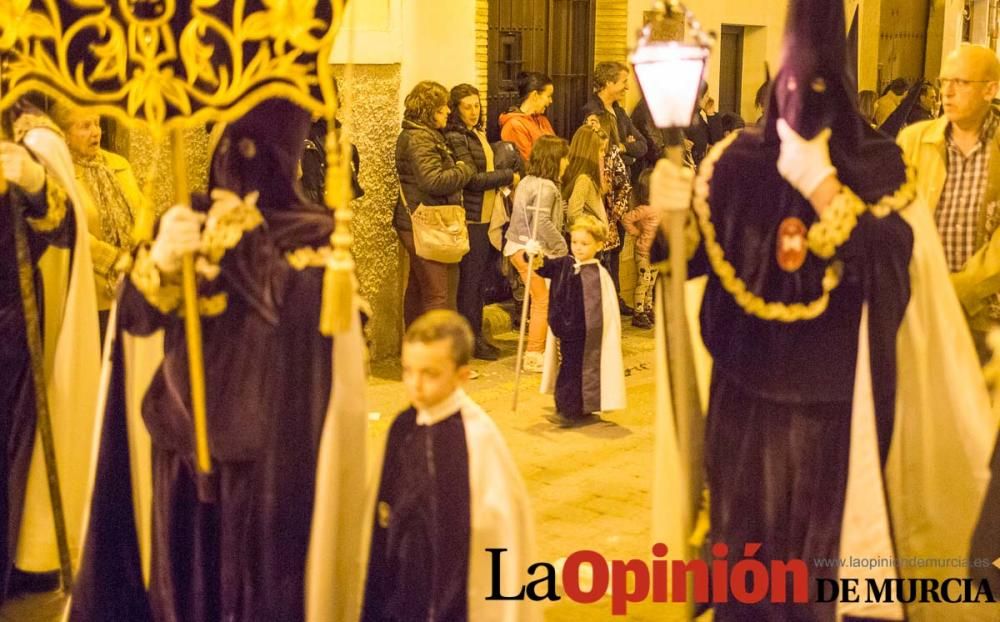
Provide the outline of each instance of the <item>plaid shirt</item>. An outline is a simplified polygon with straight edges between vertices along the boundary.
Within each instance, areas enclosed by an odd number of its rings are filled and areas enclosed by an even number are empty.
[[[950,126],[947,132],[947,175],[935,216],[936,224],[942,240],[949,268],[953,272],[960,271],[970,257],[978,250],[976,246],[977,222],[983,197],[986,191],[990,158],[989,142],[992,138],[998,125],[998,115],[991,109],[981,131],[980,139],[967,156],[956,146],[951,135]],[[990,206],[988,218],[987,228],[996,229],[995,206]]]

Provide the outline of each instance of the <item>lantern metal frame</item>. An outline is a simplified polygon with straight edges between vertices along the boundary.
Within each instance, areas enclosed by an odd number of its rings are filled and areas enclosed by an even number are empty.
[[[655,19],[645,24],[640,31],[636,46],[630,57],[639,85],[654,122],[659,127],[688,127],[696,111],[699,93],[706,74],[709,55],[716,42],[715,34],[704,29],[691,10],[678,0],[657,0],[654,4]],[[676,14],[682,15],[690,41],[658,40],[654,38],[654,25]]]

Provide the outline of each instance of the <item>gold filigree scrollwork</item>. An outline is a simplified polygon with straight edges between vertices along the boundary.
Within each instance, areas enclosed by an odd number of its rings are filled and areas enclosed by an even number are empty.
[[[7,56],[3,77],[8,86],[0,102],[0,110],[8,107],[26,92],[35,91],[79,105],[87,105],[132,127],[143,124],[157,137],[174,128],[200,126],[207,122],[233,121],[264,99],[278,97],[290,100],[318,115],[331,116],[335,107],[328,59],[336,29],[329,0],[192,0],[178,8],[176,0],[105,2],[101,0],[8,0],[0,4],[0,51]]]

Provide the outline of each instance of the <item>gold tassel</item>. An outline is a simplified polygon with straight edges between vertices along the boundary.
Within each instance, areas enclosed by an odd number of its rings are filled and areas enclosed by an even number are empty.
[[[345,263],[332,258],[325,267],[320,332],[326,336],[333,336],[346,332],[350,326],[350,315],[352,311],[353,285],[353,261]]]
[[[320,332],[327,336],[332,336],[346,332],[350,327],[355,292],[354,263],[350,250],[354,240],[349,227],[354,215],[350,207],[351,193],[349,160],[350,156],[349,145],[340,141],[332,119],[329,119],[326,147],[327,157],[327,176],[325,186],[325,199],[329,207],[334,210],[335,228],[331,237],[332,255],[326,266],[324,277],[323,300],[321,311]]]

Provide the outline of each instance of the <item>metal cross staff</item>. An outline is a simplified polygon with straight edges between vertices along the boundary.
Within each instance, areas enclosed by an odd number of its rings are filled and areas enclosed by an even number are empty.
[[[519,331],[518,348],[516,360],[515,383],[513,394],[513,402],[512,409],[516,415],[519,395],[519,386],[522,367],[522,359],[530,296],[530,285],[534,270],[534,259],[537,253],[526,253],[528,261],[527,274],[524,284],[524,292]],[[525,216],[527,220],[529,211],[535,212],[531,222],[531,234],[528,240],[521,239],[522,242],[537,242],[537,234],[538,212],[543,211],[540,207],[530,205],[525,208]]]

